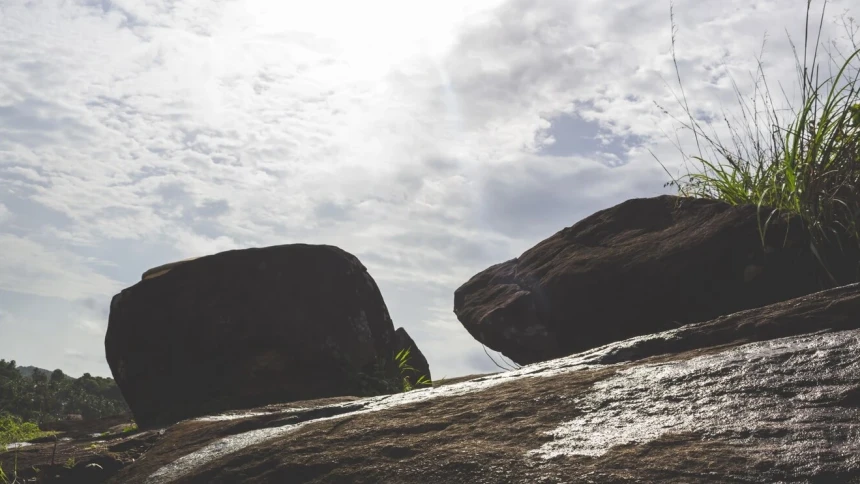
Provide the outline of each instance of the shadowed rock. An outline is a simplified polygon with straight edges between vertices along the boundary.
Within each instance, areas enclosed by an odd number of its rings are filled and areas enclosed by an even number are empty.
[[[78,452],[80,462],[99,462],[125,449],[121,470],[102,473],[98,482],[141,484],[236,482],[263,483],[417,482],[455,484],[492,483],[634,482],[638,483],[741,482],[860,482],[858,423],[860,413],[860,284],[854,284],[660,333],[617,342],[582,353],[505,372],[405,393],[365,398],[344,397],[276,405],[183,421],[161,430],[107,438],[105,454],[80,455],[89,443],[61,444],[62,457]],[[38,465],[50,457],[52,443],[34,444],[18,466]],[[13,456],[8,452],[0,455],[4,469]]]
[[[473,277],[455,292],[454,313],[475,339],[521,364],[544,361],[638,335],[647,334],[807,294],[827,286],[815,279],[820,269],[797,220],[775,217],[767,230],[763,247],[755,206],[731,206],[720,201],[664,196],[633,200],[596,213],[546,239],[516,259],[492,266]],[[858,264],[857,254],[839,259],[834,254],[824,253],[839,283],[855,282]]]
[[[398,391],[400,378],[393,358],[396,342],[394,328],[379,289],[357,258],[333,246],[297,244],[233,251],[162,266],[146,273],[141,281],[113,297],[105,342],[106,356],[112,372],[139,426],[146,428],[218,411],[300,400],[347,395],[365,396]]]

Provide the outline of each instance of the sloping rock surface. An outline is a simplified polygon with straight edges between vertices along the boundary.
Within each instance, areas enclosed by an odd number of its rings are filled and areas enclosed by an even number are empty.
[[[860,285],[853,284],[651,335],[633,338],[571,356],[461,382],[394,395],[295,403],[184,421],[163,429],[150,450],[111,478],[110,483],[367,483],[410,482],[433,483],[685,483],[860,482]]]
[[[393,358],[396,343],[393,324],[376,283],[356,257],[334,246],[296,244],[225,252],[156,268],[157,276],[147,277],[113,297],[105,343],[107,360],[118,386],[142,429],[215,412],[285,402],[346,395],[370,396],[398,391],[401,379]]]
[[[491,267],[474,276],[455,292],[454,312],[473,338],[521,364],[548,360],[614,342],[785,300],[829,287],[813,276],[821,271],[796,218],[774,217],[766,233],[764,247],[760,236],[757,209],[753,206],[732,206],[720,201],[666,196],[630,200],[594,214],[544,240],[517,258]],[[857,254],[840,258],[823,252],[840,284],[856,282]]]

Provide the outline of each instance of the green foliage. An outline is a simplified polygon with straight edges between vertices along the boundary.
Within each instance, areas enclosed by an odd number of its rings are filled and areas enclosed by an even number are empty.
[[[74,457],[69,457],[66,461],[64,465],[66,468],[70,469],[74,467],[76,462]]]
[[[21,418],[7,413],[8,414],[0,414],[0,449],[5,450],[8,445],[12,443],[21,442],[48,435],[49,433],[41,431],[37,425],[31,422],[22,422]]]
[[[58,383],[65,379],[66,375],[64,373],[61,369],[55,369],[52,373],[50,377],[51,384],[52,383],[56,384]]]
[[[432,381],[425,375],[421,375],[417,380],[414,385],[410,382],[409,376],[405,373],[410,372],[416,373],[418,371],[408,364],[411,348],[412,347],[400,350],[395,357],[402,379],[402,391],[405,392],[413,390],[415,386],[432,386]]]
[[[126,433],[134,432],[138,430],[138,428],[137,424],[133,422],[132,424],[123,428],[121,432]]]
[[[0,359],[0,411],[14,415],[25,421],[35,422],[39,424],[64,419],[70,414],[81,415],[84,420],[120,414],[130,412],[114,380],[110,378],[94,377],[87,373],[77,379],[66,376],[61,370],[52,371],[50,383],[45,372],[35,372],[32,379],[24,377],[17,371],[15,361],[7,361]]]
[[[689,157],[701,163],[703,170],[671,181],[667,185],[676,185],[681,196],[718,199],[733,204],[750,204],[758,207],[760,235],[764,244],[764,235],[770,223],[782,214],[799,216],[809,237],[810,250],[817,257],[829,283],[837,283],[821,255],[824,248],[860,248],[860,140],[860,90],[857,82],[860,77],[860,70],[852,77],[847,75],[852,62],[860,59],[860,53],[852,33],[851,40],[855,50],[845,59],[835,76],[822,83],[817,82],[820,72],[816,65],[809,71],[806,65],[806,52],[808,39],[804,38],[804,64],[801,69],[796,50],[795,58],[802,91],[803,107],[785,127],[780,126],[766,82],[763,112],[756,107],[757,96],[753,96],[753,109],[741,104],[745,124],[752,118],[756,132],[745,126],[752,143],[752,150],[742,143],[732,151],[705,133],[690,112],[682,86],[683,105],[691,124],[681,123],[684,127],[693,131],[698,147],[700,138],[704,139],[717,155],[718,161],[707,161],[699,149],[699,155]],[[763,135],[759,129],[759,119],[765,114],[771,131]],[[680,75],[675,57],[674,21],[673,17],[672,55],[680,84]],[[759,94],[759,79],[765,80],[760,59],[755,94]],[[735,141],[737,131],[724,116]],[[812,60],[817,59],[818,43]],[[807,20],[811,3],[807,3]]]
[[[9,444],[25,441],[51,434],[50,433],[41,431],[36,424],[29,422],[23,422],[19,417],[5,413],[0,415],[0,450],[5,452]],[[18,448],[16,447],[14,452],[15,456],[12,472],[13,482],[17,482],[17,466]],[[5,483],[9,482],[8,478],[0,467],[0,482]]]
[[[31,380],[34,382],[38,384],[45,383],[48,381],[48,375],[40,370],[36,370],[32,373]]]

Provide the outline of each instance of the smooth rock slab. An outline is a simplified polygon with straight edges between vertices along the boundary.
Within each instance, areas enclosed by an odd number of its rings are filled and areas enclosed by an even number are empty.
[[[146,456],[119,472],[112,483],[327,482],[517,483],[608,482],[746,482],[860,482],[860,285],[855,284],[661,333],[631,339],[574,355],[468,381],[408,393],[359,399],[294,403],[292,408],[271,407],[185,422],[170,426]]]

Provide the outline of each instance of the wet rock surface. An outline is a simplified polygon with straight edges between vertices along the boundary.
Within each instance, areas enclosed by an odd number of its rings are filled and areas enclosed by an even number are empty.
[[[394,392],[400,388],[400,374],[393,359],[396,349],[395,329],[377,285],[356,257],[334,246],[297,244],[254,249],[236,250],[160,266],[144,274],[143,280],[113,297],[105,342],[106,356],[115,379],[141,428],[151,428],[196,416],[275,403],[348,395],[368,396]]]
[[[555,360],[528,365],[514,371],[482,376],[405,393],[364,398],[347,397],[291,403],[183,421],[156,432],[151,448],[112,477],[114,483],[341,482],[516,483],[607,482],[860,482],[860,285],[854,284],[660,333],[632,338]]]
[[[667,196],[633,199],[594,214],[544,240],[515,259],[492,266],[473,277],[455,292],[454,312],[472,337],[520,364],[549,360],[610,343],[781,301],[837,285],[857,282],[859,256],[856,252],[843,255],[821,251],[838,283],[834,284],[824,277],[797,220],[777,216],[771,221],[762,244],[756,206],[732,206],[721,201]]]

